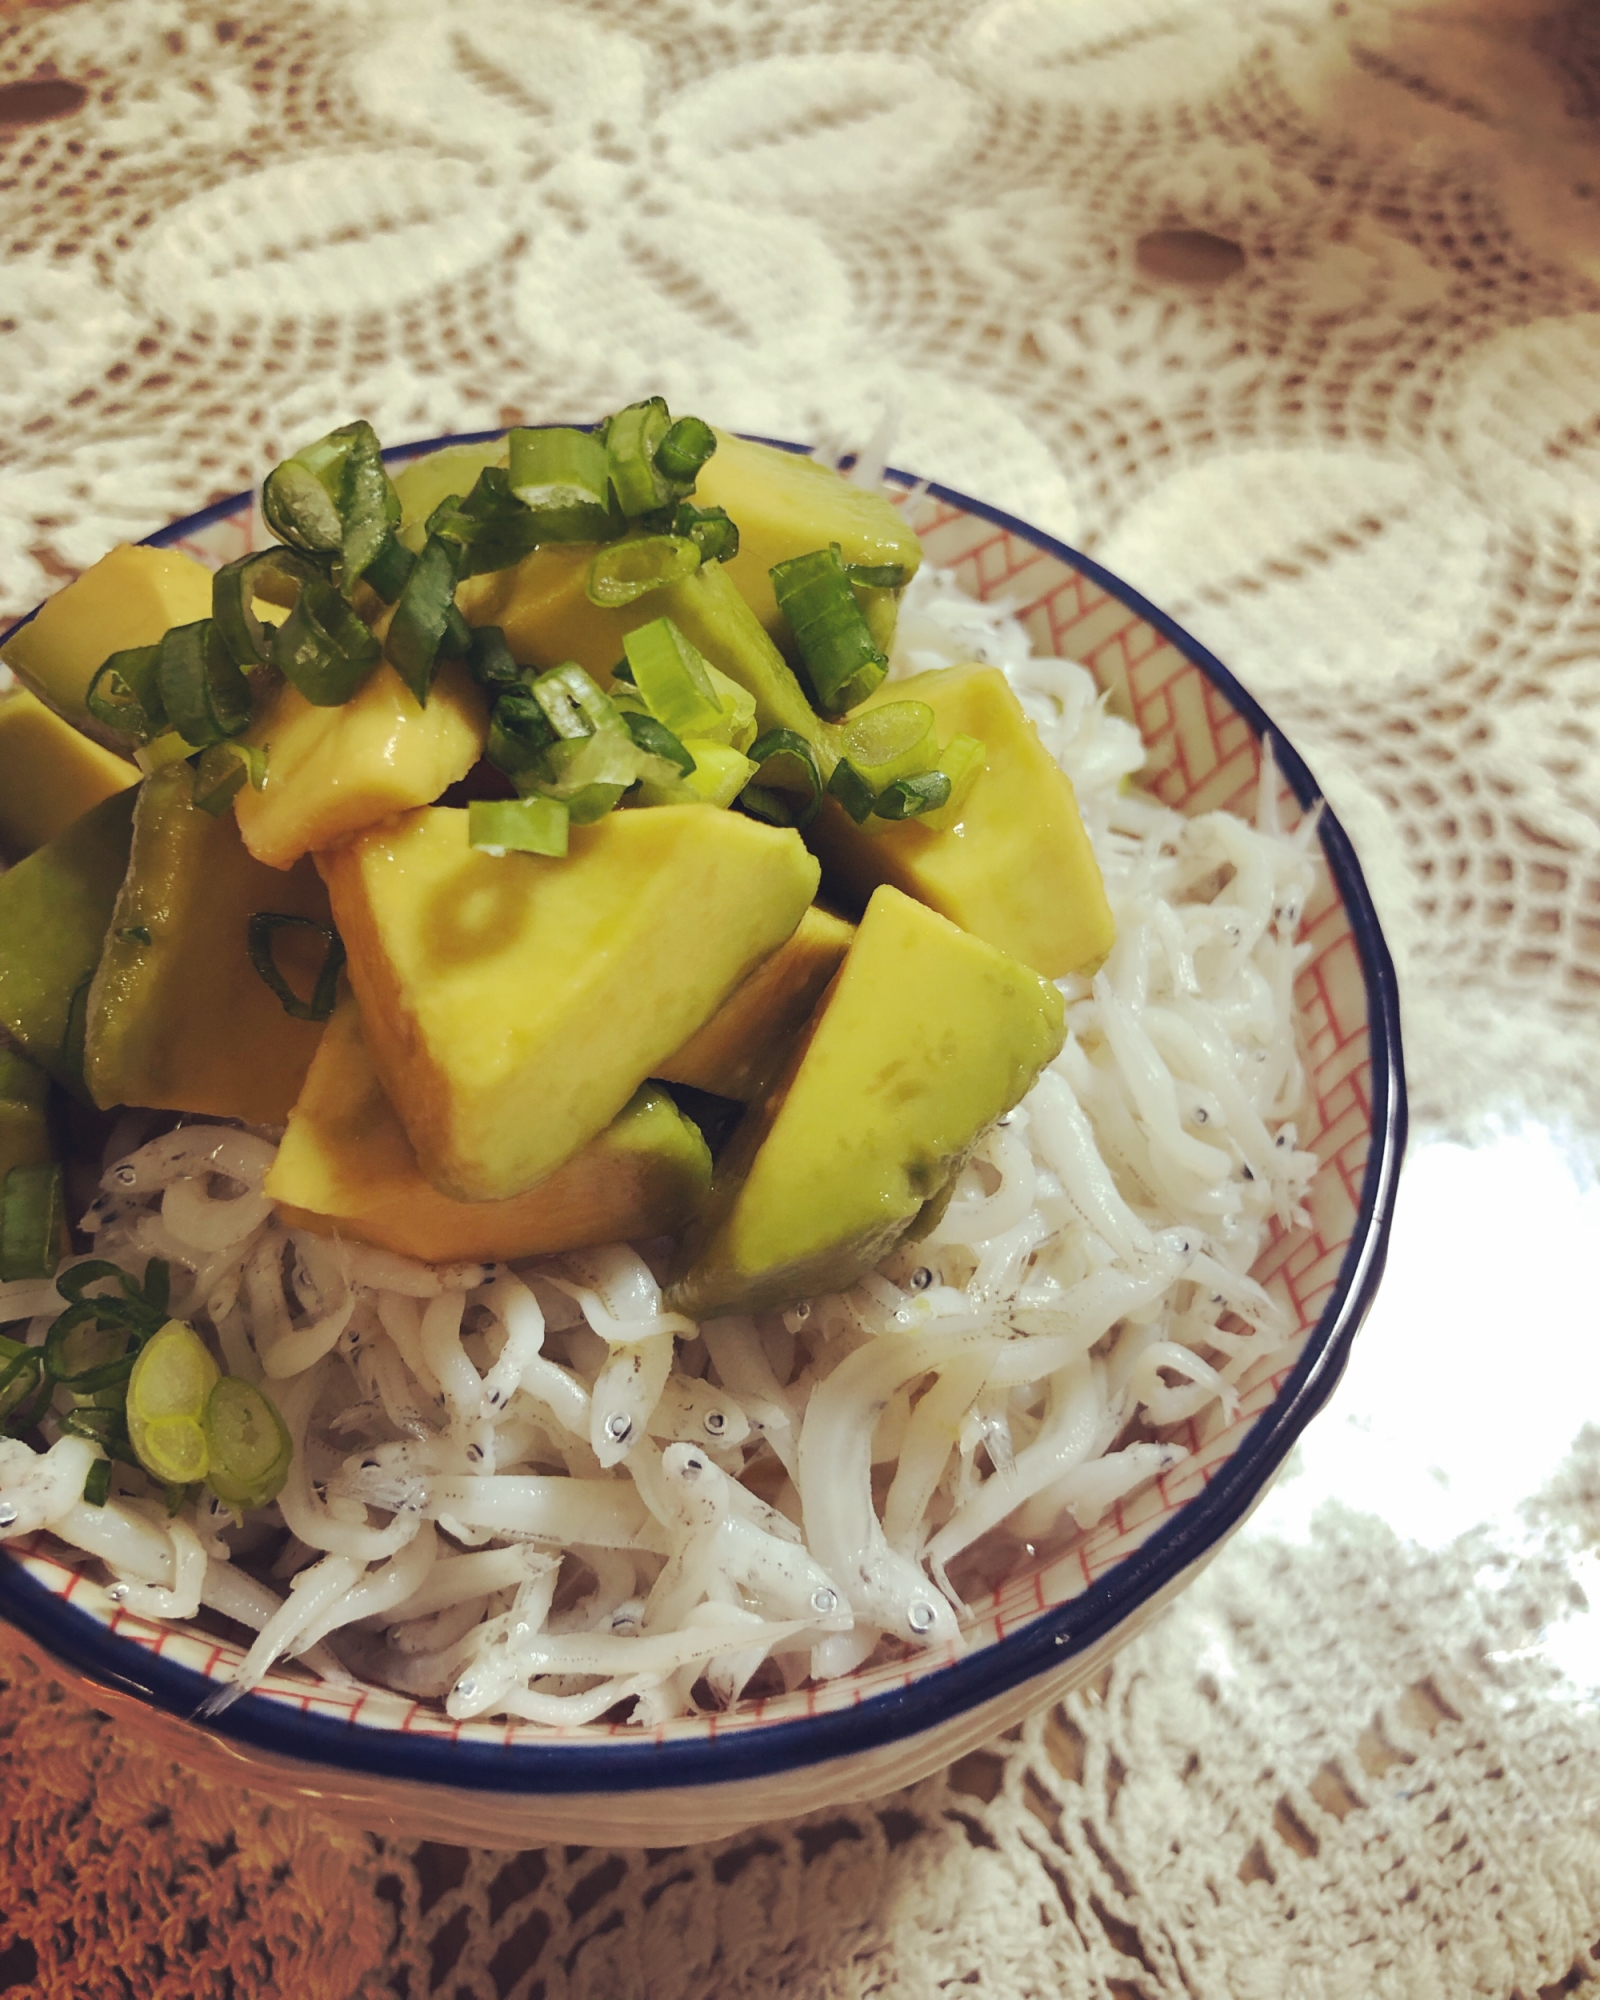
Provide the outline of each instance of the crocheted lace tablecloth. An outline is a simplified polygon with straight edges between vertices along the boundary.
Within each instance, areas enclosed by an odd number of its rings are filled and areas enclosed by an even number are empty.
[[[1091,1689],[903,1796],[694,1850],[493,1854],[376,1840],[211,1787],[115,1729],[0,1640],[0,1986],[51,1995],[576,1997],[982,1995],[1225,2000],[1561,1994],[1600,1982],[1600,1458],[1600,1363],[1591,1265],[1600,1084],[1600,14],[1585,0],[475,0],[90,0],[32,9],[4,0],[0,36],[0,615],[21,611],[106,548],[248,483],[287,448],[359,413],[387,440],[597,412],[653,389],[734,427],[844,446],[890,427],[896,461],[1039,523],[1116,569],[1220,653],[1293,736],[1361,849],[1402,975],[1416,1143],[1385,1288],[1344,1385],[1245,1534]]]

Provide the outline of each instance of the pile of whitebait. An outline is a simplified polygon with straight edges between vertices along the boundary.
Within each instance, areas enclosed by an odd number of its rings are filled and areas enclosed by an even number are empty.
[[[126,1608],[155,1619],[192,1620],[202,1605],[257,1634],[223,1701],[291,1657],[332,1681],[375,1683],[442,1703],[452,1718],[504,1715],[553,1726],[617,1715],[642,1724],[847,1672],[887,1647],[960,1644],[963,1601],[1040,1543],[1055,1548],[1186,1455],[1174,1433],[1236,1409],[1239,1382],[1294,1331],[1286,1312],[1249,1275],[1273,1224],[1293,1225],[1315,1166],[1292,1123],[1304,1089],[1292,1022],[1297,930],[1314,878],[1313,818],[1283,833],[1269,761],[1254,827],[1221,812],[1185,819],[1127,783],[1144,752],[1078,665],[1032,657],[1018,621],[925,572],[902,608],[896,672],[981,657],[1004,668],[1076,788],[1116,909],[1119,941],[1099,974],[1065,981],[1070,1039],[1025,1100],[980,1142],[936,1231],[849,1290],[777,1314],[694,1323],[663,1310],[653,1247],[616,1246],[522,1265],[434,1267],[284,1226],[260,1191],[272,1139],[218,1124],[191,1124],[110,1158],[87,1221],[96,1254],[137,1274],[152,1257],[171,1262],[171,1310],[201,1331],[228,1373],[262,1385],[280,1408],[295,1451],[281,1496],[240,1519],[207,1496],[171,1516],[118,1470],[102,1507],[81,1498],[95,1446],[63,1434],[44,1452],[0,1442],[0,1533],[44,1529],[102,1562]],[[0,1286],[0,1315],[40,1341],[63,1302],[45,1281]]]

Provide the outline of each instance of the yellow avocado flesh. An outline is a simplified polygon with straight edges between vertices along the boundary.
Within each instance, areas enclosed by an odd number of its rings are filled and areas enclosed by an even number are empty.
[[[912,821],[892,822],[872,818],[858,827],[831,797],[807,834],[830,879],[859,901],[887,882],[1051,979],[1097,967],[1114,942],[1115,926],[1097,863],[1069,780],[1047,751],[1000,670],[975,665],[944,668],[892,681],[857,714],[885,700],[917,700],[934,708],[941,743],[960,733],[983,740],[987,755],[955,827],[939,833]]]
[[[311,862],[283,874],[267,868],[246,851],[230,814],[213,817],[192,803],[193,770],[181,762],[152,775],[138,793],[131,856],[88,1001],[85,1076],[94,1101],[102,1107],[124,1104],[281,1124],[299,1093],[321,1032],[320,1025],[290,1017],[248,960],[247,925],[253,912],[273,911],[329,923],[327,898]],[[280,935],[278,963],[303,994],[323,946],[292,931]]]
[[[592,826],[573,828],[567,857],[491,856],[469,848],[465,811],[423,808],[365,834],[346,848],[320,857],[373,1060],[430,1183],[461,1202],[500,1201],[538,1183],[598,1134],[653,1072],[797,926],[816,889],[818,867],[795,833],[699,805],[613,812]]]
[[[740,530],[739,554],[723,567],[769,633],[785,630],[768,574],[773,565],[838,543],[845,563],[875,566],[901,564],[908,580],[921,562],[920,544],[899,510],[879,492],[857,486],[816,459],[718,431],[716,451],[699,473],[694,500],[699,507],[722,506]]]
[[[80,1097],[87,1097],[83,1076],[83,1044],[86,1001],[127,868],[137,791],[129,789],[91,809],[64,832],[0,875],[0,1022],[28,1057]]]
[[[235,799],[235,813],[244,843],[259,861],[284,870],[308,853],[340,845],[377,821],[431,801],[470,770],[480,754],[487,735],[487,704],[462,665],[452,662],[440,670],[425,706],[419,705],[387,662],[380,664],[351,700],[337,707],[314,706],[292,686],[281,687],[266,712],[253,723],[245,740],[267,750],[266,780],[260,792],[244,787]]]
[[[663,1080],[685,1084],[730,1099],[750,1102],[782,1067],[791,1047],[850,945],[854,926],[814,905],[806,911],[793,935],[749,975],[705,1024],[655,1072]]]
[[[604,1130],[547,1179],[505,1202],[459,1203],[436,1191],[423,1177],[403,1127],[385,1095],[361,1032],[359,1009],[347,993],[334,1011],[264,1187],[291,1224],[349,1236],[432,1262],[515,1258],[673,1232],[690,1219],[709,1189],[712,1162],[704,1138],[664,1092],[644,1086]]]
[[[62,832],[77,818],[116,793],[138,782],[140,774],[136,766],[104,749],[55,714],[29,692],[19,688],[0,696],[0,853],[8,860],[19,860]]]
[[[1037,974],[888,886],[872,897],[840,972],[824,997],[785,1076],[740,1128],[717,1170],[711,1200],[687,1234],[669,1304],[696,1318],[785,1307],[807,1296],[848,1286],[889,1252],[948,1183],[981,1131],[1021,1099],[1064,1040],[1064,1004],[1058,990]]]
[[[211,615],[212,575],[203,565],[177,551],[120,544],[56,595],[6,645],[3,658],[21,680],[70,723],[95,731],[82,699],[91,679],[113,652],[156,643],[171,626],[189,623]]]

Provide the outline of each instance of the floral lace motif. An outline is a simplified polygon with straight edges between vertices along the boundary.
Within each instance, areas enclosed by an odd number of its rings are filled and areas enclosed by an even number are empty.
[[[108,546],[247,484],[295,442],[360,413],[390,440],[599,411],[649,389],[745,430],[847,444],[892,414],[896,461],[1039,522],[1122,573],[1228,660],[1301,747],[1366,859],[1403,979],[1415,1111],[1447,1130],[1517,1107],[1600,1122],[1599,556],[1594,531],[1600,432],[1600,29],[1582,0],[943,0],[603,0],[530,8],[520,0],[84,0],[0,15],[0,84],[69,78],[87,92],[80,111],[29,125],[0,97],[0,613],[19,613]],[[1491,1996],[1594,1975],[1596,1751],[1516,1661],[1518,1617],[1553,1604],[1562,1577],[1467,1544],[1423,1559],[1353,1512],[1294,1542],[1257,1528],[1088,1694],[899,1799],[685,1853],[488,1855],[369,1841],[183,1777],[7,1656],[0,1755],[11,1847],[0,1973],[37,1957],[34,1991],[170,1993],[745,1996],[982,1993]]]

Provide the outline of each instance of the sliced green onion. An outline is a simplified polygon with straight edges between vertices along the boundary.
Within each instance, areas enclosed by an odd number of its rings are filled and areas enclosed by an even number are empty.
[[[937,723],[934,710],[925,703],[901,699],[863,710],[845,724],[840,733],[840,748],[874,795],[896,780],[934,768],[938,758]]]
[[[159,673],[161,646],[157,644],[118,651],[107,658],[91,679],[85,693],[85,705],[90,715],[104,726],[125,735],[142,744],[148,742],[166,727],[167,719],[160,692]]]
[[[383,464],[379,443],[370,423],[358,421],[331,432],[275,468],[263,487],[262,506],[268,525],[281,541],[308,554],[332,554],[338,557],[341,587],[347,598],[403,517],[399,498]]]
[[[984,741],[968,735],[956,735],[944,748],[939,755],[938,768],[950,779],[950,795],[942,806],[923,812],[920,816],[921,823],[931,831],[940,832],[948,831],[958,824],[974,785],[984,769],[987,751]]]
[[[43,1369],[51,1385],[61,1385],[85,1397],[116,1390],[127,1381],[141,1344],[166,1321],[170,1287],[169,1267],[163,1259],[150,1259],[141,1286],[119,1267],[104,1260],[87,1260],[58,1275],[55,1289],[70,1303],[47,1331],[43,1352]],[[90,1294],[89,1287],[109,1281],[116,1283],[121,1294]],[[79,1329],[87,1329],[100,1336],[85,1356]],[[106,1438],[107,1448],[115,1450],[114,1440]]]
[[[579,787],[566,796],[565,801],[571,824],[580,826],[595,823],[615,808],[628,788],[625,783],[591,782]]]
[[[660,759],[674,767],[680,775],[686,776],[695,770],[695,760],[678,736],[652,715],[624,710],[622,719],[635,744],[648,755]]]
[[[844,809],[856,824],[863,824],[873,811],[877,793],[847,757],[841,757],[829,777],[826,790]]]
[[[591,564],[585,592],[590,602],[607,609],[630,604],[642,596],[691,575],[701,564],[701,551],[694,539],[669,535],[658,535],[618,541],[600,547]]]
[[[202,1427],[209,1465],[204,1478],[214,1494],[227,1505],[244,1508],[264,1506],[276,1498],[285,1483],[293,1454],[292,1439],[273,1401],[259,1388],[236,1377],[224,1376],[215,1382],[205,1403]]]
[[[936,810],[948,803],[952,783],[943,771],[933,770],[898,780],[879,793],[873,809],[880,818],[896,821],[911,818]]]
[[[399,540],[397,535],[391,531],[365,569],[363,579],[385,604],[394,604],[402,591],[416,560],[415,553]]]
[[[85,695],[85,704],[95,719],[146,746],[166,732],[176,734],[186,746],[181,755],[240,733],[250,722],[251,691],[220,628],[211,617],[169,629],[154,646],[124,650],[109,657],[93,676]]]
[[[204,1423],[210,1397],[220,1378],[220,1370],[200,1337],[185,1322],[170,1319],[142,1348],[129,1378],[126,1411],[129,1439],[138,1460],[153,1477],[167,1484],[189,1484],[207,1477],[211,1458]]]
[[[60,1427],[66,1433],[82,1437],[101,1446],[110,1456],[131,1464],[138,1464],[127,1438],[126,1417],[126,1382],[96,1392],[90,1400],[77,1401],[59,1416]]]
[[[703,733],[716,740],[729,742],[736,750],[747,751],[757,733],[754,695],[708,661],[706,665],[708,675],[722,711],[720,720]]]
[[[702,563],[731,561],[738,554],[740,541],[738,528],[721,505],[702,509],[686,500],[679,504],[672,518],[672,534],[692,538],[700,549]]]
[[[669,617],[662,617],[628,634],[623,640],[629,677],[655,718],[676,734],[713,734],[724,718],[723,708],[704,658]]]
[[[162,699],[171,725],[195,748],[202,748],[236,735],[248,726],[251,714],[251,689],[212,618],[170,628],[161,641],[159,671]]]
[[[282,541],[307,553],[340,553],[343,545],[343,524],[340,512],[322,476],[303,461],[307,454],[299,454],[277,466],[264,482],[261,507],[269,529]]]
[[[569,812],[565,802],[536,794],[511,800],[472,800],[468,807],[468,843],[474,848],[498,857],[512,851],[560,858],[568,852]]]
[[[320,1023],[330,1018],[337,995],[338,980],[345,961],[344,945],[336,930],[307,916],[274,912],[254,912],[247,923],[247,950],[252,967],[277,997],[285,1013],[292,1018]],[[325,955],[309,1000],[301,1000],[280,971],[273,952],[278,933],[290,929],[308,931],[325,940]]]
[[[382,650],[419,703],[426,704],[453,609],[461,547],[431,532],[409,576],[393,612]]]
[[[649,756],[637,747],[618,708],[581,667],[567,663],[535,678],[531,691],[542,707],[558,739],[542,755],[537,769],[517,776],[518,791],[543,790],[568,802],[574,825],[589,823],[602,816],[642,775],[658,775]]]
[[[860,588],[900,590],[908,580],[906,566],[898,563],[880,565],[844,563],[844,573],[852,585]]]
[[[876,648],[836,549],[830,546],[774,565],[769,572],[779,609],[788,619],[816,707],[826,715],[842,715],[859,704],[881,683],[887,670],[887,657]]]
[[[556,738],[572,741],[587,737],[618,719],[615,706],[582,667],[569,661],[538,675],[530,685],[530,692],[544,713]]]
[[[259,791],[264,788],[267,772],[267,753],[264,747],[235,741],[212,744],[196,760],[193,793],[194,803],[214,817],[220,816],[248,781],[253,790]]]
[[[775,826],[802,828],[816,816],[824,790],[813,747],[795,731],[779,728],[767,732],[750,747],[749,758],[757,767],[756,775],[739,794],[736,803],[751,816]],[[795,799],[792,786],[785,786],[782,780],[798,776],[810,794],[804,801]]]
[[[581,824],[603,815],[649,767],[649,760],[635,745],[615,704],[583,669],[570,661],[500,695],[492,712],[486,753],[494,764],[512,778],[520,795],[541,794],[567,802],[573,823]]]
[[[61,1246],[64,1221],[62,1170],[52,1162],[13,1167],[6,1175],[0,1194],[0,1281],[50,1277],[54,1273]]]
[[[643,775],[650,762],[635,744],[619,714],[613,722],[581,739],[567,739],[550,746],[534,768],[518,773],[514,781],[520,794],[541,791],[570,802],[575,823],[585,823],[585,816],[576,803],[577,794],[593,787],[607,787],[618,797]],[[599,816],[602,807],[587,813],[590,818]]]
[[[674,497],[656,464],[656,452],[667,433],[671,420],[666,402],[658,397],[628,406],[610,418],[606,431],[609,481],[619,509],[630,520],[660,508]]]
[[[85,1477],[82,1498],[85,1503],[95,1507],[103,1507],[108,1501],[110,1494],[112,1463],[109,1458],[99,1458],[91,1464]]]
[[[152,1329],[131,1322],[116,1312],[120,1302],[88,1298],[72,1305],[50,1325],[43,1349],[45,1372],[52,1382],[86,1396],[126,1382],[143,1341]],[[86,1331],[89,1351],[84,1353]]]
[[[633,670],[624,657],[614,665],[611,671],[613,681],[621,682],[631,687],[636,685]]]
[[[6,1435],[17,1436],[32,1428],[44,1411],[54,1391],[54,1386],[43,1370],[43,1349],[0,1337],[0,1427]]]
[[[58,1274],[55,1289],[73,1306],[88,1304],[98,1309],[103,1318],[130,1325],[145,1325],[150,1332],[165,1319],[170,1290],[170,1268],[164,1259],[154,1258],[148,1260],[142,1282],[134,1279],[121,1267],[105,1259],[87,1259]],[[89,1295],[89,1286],[110,1281],[117,1284],[123,1296]]]
[[[696,416],[686,416],[671,424],[656,447],[654,457],[656,468],[667,480],[692,487],[700,470],[717,449],[717,440],[710,426]]]
[[[212,616],[233,659],[245,671],[271,662],[272,630],[254,612],[254,600],[262,600],[292,609],[307,581],[327,581],[327,567],[294,550],[281,547],[252,552],[215,572],[212,585]]]
[[[481,626],[473,629],[466,655],[467,666],[474,680],[487,691],[496,692],[520,687],[523,682],[523,671],[512,655],[501,628],[494,626]]]
[[[538,542],[580,542],[601,540],[621,528],[608,503],[609,455],[604,441],[599,435],[555,426],[548,429],[513,429],[509,435],[509,490],[532,513]]]
[[[457,580],[514,566],[536,546],[541,538],[537,519],[511,490],[505,467],[485,466],[465,500],[452,498],[435,511],[428,521],[429,533],[455,545],[460,550],[455,569]]]
[[[536,763],[543,751],[557,740],[543,708],[524,684],[500,694],[492,709],[485,754],[490,762],[513,779]]]
[[[378,663],[383,652],[370,629],[330,583],[320,578],[306,581],[288,618],[273,632],[269,645],[271,664],[314,706],[338,706],[350,699]]]

